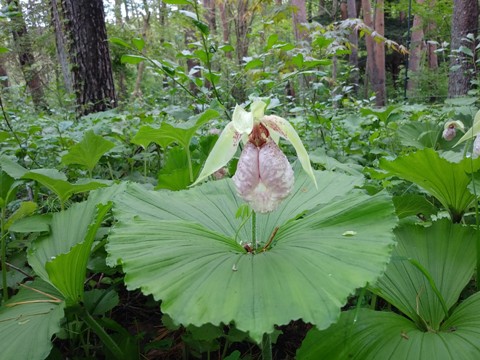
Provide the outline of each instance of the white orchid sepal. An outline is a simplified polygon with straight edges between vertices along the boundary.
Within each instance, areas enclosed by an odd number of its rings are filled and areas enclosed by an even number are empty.
[[[293,126],[286,120],[280,117],[273,115],[268,115],[263,117],[262,124],[266,126],[268,130],[276,135],[281,137],[285,139],[291,143],[295,150],[298,158],[304,170],[314,183],[316,188],[318,189],[316,179],[311,166],[309,156],[298,134],[295,130]]]

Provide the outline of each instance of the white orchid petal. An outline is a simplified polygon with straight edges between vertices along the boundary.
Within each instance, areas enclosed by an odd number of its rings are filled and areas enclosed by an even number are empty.
[[[236,131],[242,134],[248,134],[252,132],[254,122],[253,113],[251,112],[247,112],[244,108],[239,105],[236,105],[232,117],[232,123]]]
[[[296,151],[298,159],[299,159],[305,172],[309,175],[317,188],[317,184],[310,162],[309,156],[299,136],[291,124],[286,120],[280,117],[273,115],[268,115],[263,117],[261,123],[267,127],[269,131],[273,131],[290,142],[294,147]]]
[[[250,109],[253,115],[253,118],[256,119],[260,120],[264,117],[264,113],[267,106],[268,105],[264,102],[260,100],[256,100],[250,105]]]
[[[235,154],[242,136],[242,134],[236,131],[234,124],[230,121],[222,132],[209,155],[201,172],[198,178],[191,186],[195,185],[207,178],[207,177],[220,169],[228,163]]]

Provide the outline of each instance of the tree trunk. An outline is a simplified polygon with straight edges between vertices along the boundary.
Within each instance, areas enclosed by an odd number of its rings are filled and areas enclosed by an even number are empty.
[[[225,43],[229,43],[230,41],[230,28],[227,13],[227,8],[224,1],[218,1],[218,4],[220,15],[222,26],[222,32],[223,42]]]
[[[93,112],[104,111],[116,106],[116,101],[112,70],[108,46],[104,15],[104,9],[102,0],[62,0],[62,7],[65,20],[66,33],[69,39],[69,54],[72,71],[73,86],[76,95],[79,115],[85,115]]]
[[[372,87],[376,95],[376,106],[384,106],[386,103],[385,68],[385,47],[383,42],[378,43],[370,36],[366,36],[367,52],[367,61],[368,77],[372,85]],[[364,14],[364,21],[366,25],[372,28],[380,35],[384,35],[384,5],[383,0],[378,0],[375,9],[375,23],[373,23],[371,6],[369,0],[362,0],[362,6]]]
[[[234,18],[236,37],[236,52],[238,65],[241,66],[244,58],[248,55],[249,39],[247,36],[249,28],[253,19],[254,14],[254,10],[249,11],[248,7],[249,3],[249,0],[237,0],[236,4],[236,13]],[[235,85],[231,92],[237,103],[243,103],[246,99],[245,83],[242,77]]]
[[[37,110],[46,109],[47,105],[44,99],[43,87],[39,72],[34,69],[35,64],[35,60],[31,43],[24,18],[18,0],[7,0],[7,3],[15,6],[18,10],[18,15],[12,18],[12,33],[18,54],[19,61],[27,87],[32,97],[33,104]]]
[[[237,0],[237,13],[235,19],[235,24],[237,47],[236,49],[238,64],[242,64],[243,58],[247,56],[248,52],[248,48],[249,44],[247,35],[249,26],[248,15],[248,0]]]
[[[479,16],[478,0],[454,0],[451,34],[451,60],[450,65],[451,69],[449,77],[448,92],[448,96],[451,97],[466,95],[471,85],[471,81],[475,74],[473,72],[475,59],[466,55],[462,52],[458,51],[461,46],[468,48],[474,53],[475,51],[475,42],[470,42],[462,40],[471,32],[476,38],[478,23],[478,14]]]
[[[344,20],[348,18],[348,4],[346,2],[342,2],[340,5],[341,16],[341,20]]]
[[[141,84],[141,82],[145,68],[145,61],[143,61],[139,64],[138,65],[137,70],[137,74],[134,91],[133,90],[132,96],[138,98],[142,97]],[[147,13],[148,14],[144,16],[144,21],[142,31],[142,38],[146,45],[147,39],[147,34],[149,26],[150,16],[150,12],[147,7],[147,9],[145,9]],[[142,50],[142,54],[145,55],[146,53],[146,47],[144,46]]]
[[[356,93],[358,90],[359,81],[358,62],[358,32],[356,29],[352,29],[349,37],[349,41],[351,45],[351,51],[349,55],[349,63],[354,69],[350,75],[350,79],[353,85]],[[347,7],[347,12],[348,18],[357,18],[356,0],[348,0]]]
[[[376,106],[386,106],[386,82],[385,59],[385,42],[378,42],[374,41],[375,60],[375,64],[376,76],[373,77],[372,84],[374,89],[376,93]],[[385,34],[384,17],[384,0],[377,0],[375,10],[375,31],[379,34],[383,36]]]
[[[216,11],[215,0],[203,0],[203,4],[205,9],[205,17],[211,33],[215,33],[216,31]]]
[[[72,79],[71,72],[69,67],[66,49],[64,29],[63,28],[58,6],[59,6],[58,0],[51,0],[51,20],[55,35],[56,49],[57,56],[60,66],[63,77],[64,90],[68,93],[73,93]]]
[[[2,55],[0,55],[0,84],[3,89],[7,88],[10,86],[8,78],[8,74],[5,65],[5,57]]]
[[[420,15],[416,14],[415,13],[412,27],[413,29],[412,36],[411,34],[410,53],[408,63],[408,70],[410,74],[407,85],[407,89],[411,90],[415,89],[417,83],[416,78],[420,69],[420,64],[422,56],[424,52],[424,47],[423,45],[424,41],[423,20]],[[417,0],[417,4],[423,4],[425,0]]]
[[[305,23],[307,22],[305,0],[291,0],[292,10],[293,26],[294,34],[297,44],[307,41],[308,37],[308,33],[305,27]]]
[[[115,24],[118,26],[122,26],[123,24],[123,20],[122,13],[121,9],[123,2],[122,0],[115,0],[114,10],[115,20]]]

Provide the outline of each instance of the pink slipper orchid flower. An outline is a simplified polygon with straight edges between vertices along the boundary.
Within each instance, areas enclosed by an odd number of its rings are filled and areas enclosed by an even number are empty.
[[[283,199],[289,195],[293,187],[294,181],[294,175],[293,170],[286,157],[277,145],[279,137],[286,139],[294,146],[299,160],[304,170],[310,177],[317,188],[317,183],[311,167],[308,154],[293,126],[286,119],[273,115],[264,115],[266,104],[261,101],[255,101],[250,106],[251,112],[247,112],[243,107],[237,105],[234,111],[231,122],[225,127],[205,163],[204,167],[194,185],[204,180],[210,175],[227,164],[230,159],[234,156],[241,140],[245,145],[241,154],[233,180],[238,194],[243,199],[248,202],[253,210],[260,213],[266,213],[275,210]]]

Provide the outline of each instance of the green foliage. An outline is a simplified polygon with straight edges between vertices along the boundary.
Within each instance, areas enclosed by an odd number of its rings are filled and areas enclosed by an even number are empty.
[[[373,290],[403,313],[406,317],[387,311],[375,311],[364,309],[349,310],[343,313],[338,323],[323,331],[315,329],[309,333],[297,354],[298,359],[313,359],[328,355],[328,359],[378,359],[382,358],[409,359],[422,359],[432,356],[439,359],[474,358],[480,349],[478,328],[480,319],[478,315],[479,293],[474,294],[456,308],[455,306],[463,289],[470,280],[474,270],[476,257],[475,252],[477,234],[473,228],[453,224],[446,218],[427,227],[416,225],[402,226],[396,230],[398,245],[395,249],[384,276],[373,286]]]
[[[388,171],[392,175],[398,176],[409,181],[413,182],[424,189],[432,195],[436,197],[449,212],[453,222],[460,222],[464,213],[468,210],[477,197],[466,189],[472,179],[470,174],[474,173],[480,169],[480,161],[466,158],[457,163],[451,162],[441,157],[438,153],[431,149],[426,149],[400,157],[392,161],[384,159],[380,161],[381,168]],[[417,171],[421,168],[421,172]]]
[[[390,253],[392,242],[387,232],[395,225],[391,204],[383,193],[371,198],[360,192],[349,191],[359,179],[330,173],[317,173],[320,191],[316,192],[307,176],[299,172],[293,196],[283,202],[280,209],[270,215],[257,216],[257,231],[260,244],[258,253],[250,253],[241,245],[253,242],[248,225],[242,227],[242,220],[235,217],[238,205],[231,182],[223,180],[178,193],[160,193],[148,192],[137,186],[130,187],[115,200],[115,212],[119,221],[110,237],[108,247],[110,265],[121,264],[127,275],[126,282],[129,289],[139,288],[162,302],[162,310],[178,324],[200,326],[210,323],[216,325],[234,323],[237,329],[247,332],[258,344],[265,333],[273,332],[275,324],[285,324],[300,317],[323,328],[334,321],[347,296],[357,287],[372,281],[380,274]],[[344,234],[354,229],[356,236],[349,237]],[[327,205],[328,199],[339,196]],[[338,187],[340,181],[346,186]],[[364,256],[358,257],[360,251]]]
[[[27,23],[36,38],[32,44],[44,82],[49,111],[35,112],[28,92],[17,79],[17,45],[5,37],[1,51],[8,75],[9,86],[1,89],[2,117],[0,128],[0,206],[1,268],[0,347],[7,358],[116,358],[123,359],[178,357],[245,359],[269,358],[269,343],[276,357],[290,359],[306,330],[296,328],[304,321],[314,325],[297,354],[299,358],[408,359],[473,359],[479,352],[479,299],[473,273],[477,262],[479,161],[470,159],[472,138],[479,132],[474,88],[470,96],[433,103],[447,93],[449,27],[445,17],[452,13],[447,0],[438,0],[433,16],[429,4],[414,3],[414,13],[436,21],[437,27],[425,29],[428,39],[438,42],[439,70],[426,70],[424,62],[409,101],[429,101],[428,105],[394,103],[396,89],[388,85],[389,107],[372,109],[373,94],[351,82],[356,70],[348,62],[350,26],[362,26],[350,20],[333,24],[329,13],[308,24],[309,42],[296,42],[291,23],[291,6],[249,2],[243,19],[236,18],[239,9],[229,8],[228,23],[248,22],[248,34],[224,39],[220,19],[213,28],[208,10],[192,0],[171,0],[160,2],[147,1],[152,17],[142,17],[142,2],[129,2],[129,20],[113,24],[112,8],[106,5],[110,49],[120,108],[76,119],[74,95],[66,93],[58,66],[53,33],[42,27],[50,11],[44,4],[29,4]],[[212,177],[228,177],[190,188],[217,140],[217,132],[229,121],[236,104],[247,107],[260,97],[269,102],[268,112],[286,118],[300,135],[317,170],[318,193],[297,165],[294,191],[278,210],[267,215],[256,214],[238,197],[229,177],[235,173],[237,157]],[[407,10],[408,1],[387,1],[387,38],[399,41],[407,29],[399,14]],[[461,119],[468,129],[449,142],[441,137],[444,124]],[[297,158],[293,147],[281,140],[279,146],[291,160]],[[307,2],[309,17],[319,11],[317,2]],[[464,46],[459,51],[472,61],[475,54]],[[364,70],[360,43],[360,85]],[[248,39],[248,52],[242,53],[243,39]],[[395,242],[391,231],[399,219]],[[15,14],[0,12],[1,19]]]
[[[78,164],[86,167],[89,173],[91,174],[95,166],[103,155],[114,147],[114,143],[105,139],[102,137],[97,135],[92,131],[87,131],[81,142],[71,147],[67,153],[62,158],[62,163],[66,165],[74,164]]]

